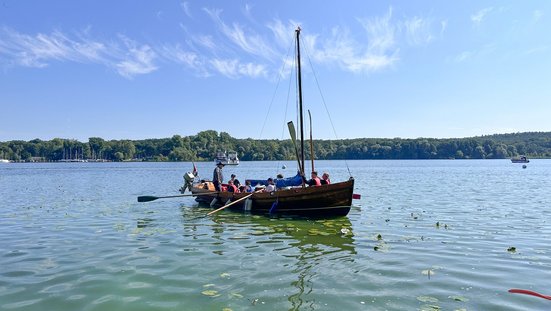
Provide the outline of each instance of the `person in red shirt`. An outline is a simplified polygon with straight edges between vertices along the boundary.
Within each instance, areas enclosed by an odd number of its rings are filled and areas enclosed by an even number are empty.
[[[321,186],[321,182],[316,171],[312,171],[311,175],[311,179],[306,182],[309,186]]]
[[[230,192],[239,193],[239,189],[234,184],[233,180],[229,180],[228,183],[227,191]]]

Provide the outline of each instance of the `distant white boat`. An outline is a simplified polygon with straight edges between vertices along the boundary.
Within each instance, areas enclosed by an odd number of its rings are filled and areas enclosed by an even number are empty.
[[[514,163],[528,163],[530,162],[528,158],[525,156],[519,156],[521,157],[513,158],[512,157],[511,162]]]
[[[0,159],[0,163],[10,163],[10,161],[6,159]]]
[[[77,162],[81,163],[79,162],[88,162],[88,160],[80,159],[61,159],[57,161],[60,162],[70,162],[72,163]]]
[[[214,159],[215,164],[219,162],[220,162],[225,165],[238,165],[239,163],[239,158],[238,160],[237,152],[233,151],[229,151],[231,152],[218,152],[215,158]]]

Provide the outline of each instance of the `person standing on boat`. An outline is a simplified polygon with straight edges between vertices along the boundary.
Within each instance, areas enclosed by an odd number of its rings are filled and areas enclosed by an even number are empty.
[[[215,187],[216,191],[222,192],[222,188],[221,186],[223,181],[223,175],[222,170],[224,166],[224,164],[220,161],[218,161],[216,166],[213,172],[213,183]]]
[[[322,179],[320,181],[321,185],[327,185],[331,183],[329,178],[329,174],[326,172],[324,172],[322,176]]]

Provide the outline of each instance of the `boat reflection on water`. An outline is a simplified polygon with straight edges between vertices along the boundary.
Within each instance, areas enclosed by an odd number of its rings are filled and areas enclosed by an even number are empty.
[[[288,268],[293,280],[289,283],[287,299],[291,305],[289,310],[300,310],[310,304],[315,305],[315,299],[308,295],[313,293],[314,283],[325,277],[319,272],[341,264],[346,266],[352,264],[356,255],[355,242],[351,223],[348,217],[315,220],[291,218],[269,218],[264,216],[226,212],[212,217],[192,220],[200,211],[204,211],[209,209],[182,207],[182,215],[184,219],[184,228],[193,239],[205,236],[205,226],[209,227],[210,237],[233,249],[232,251],[224,251],[225,256],[231,252],[233,260],[240,261],[246,261],[238,257],[249,255],[235,251],[237,249],[254,249],[263,248],[262,258],[268,252],[281,259],[271,258],[280,265]],[[236,243],[242,247],[235,247]],[[264,268],[260,265],[257,269]]]

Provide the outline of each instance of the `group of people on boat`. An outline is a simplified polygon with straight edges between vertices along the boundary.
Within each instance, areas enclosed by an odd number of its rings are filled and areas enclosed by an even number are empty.
[[[231,178],[228,180],[227,184],[223,184],[223,174],[222,170],[225,165],[222,161],[218,161],[214,170],[212,182],[216,191],[220,192],[225,191],[237,193],[250,193],[254,191],[262,190],[262,188],[252,186],[250,180],[245,180],[245,185],[241,185],[240,181],[237,179],[235,174],[231,174]],[[309,186],[319,186],[331,184],[328,172],[324,172],[321,178],[318,175],[317,171],[311,171],[311,177],[308,181],[303,175],[302,177],[303,183]],[[275,180],[271,177],[266,180],[266,184],[263,189],[264,192],[272,192],[278,190],[276,186],[276,181],[285,179],[282,174],[278,174]]]
[[[329,174],[326,172],[325,171],[320,179],[318,176],[318,175],[317,171],[312,171],[311,174],[311,179],[307,181],[304,182],[310,186],[317,186],[326,185],[331,183],[329,178]]]

